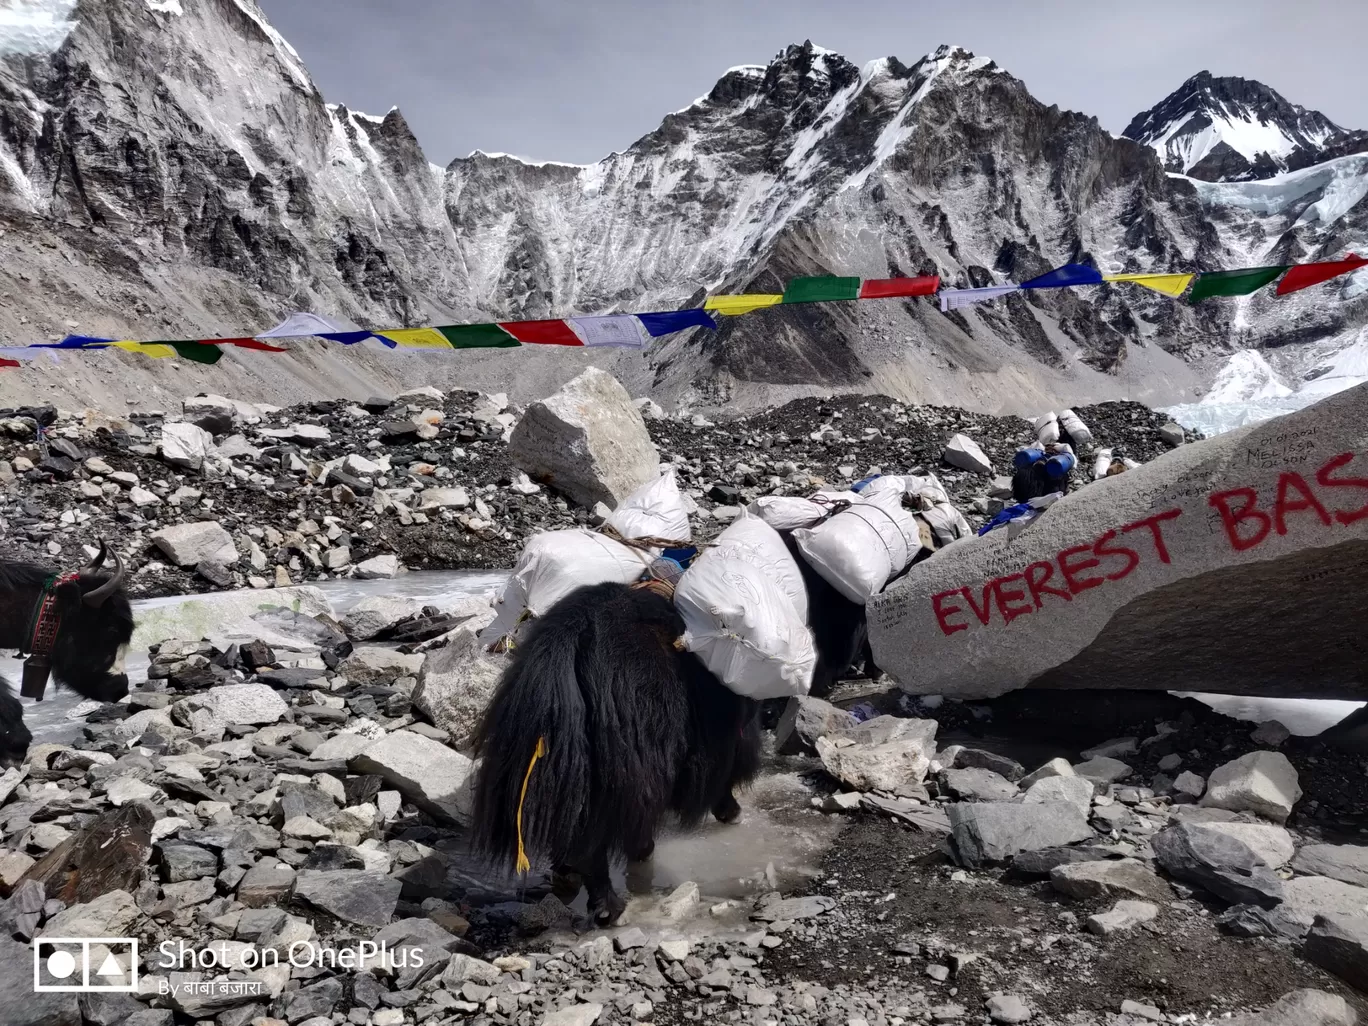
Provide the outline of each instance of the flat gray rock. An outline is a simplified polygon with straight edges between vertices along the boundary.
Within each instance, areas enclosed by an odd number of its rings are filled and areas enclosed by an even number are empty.
[[[343,921],[357,925],[379,927],[387,925],[395,910],[402,887],[400,882],[383,874],[359,870],[340,870],[322,871],[304,870],[298,873],[294,897]]]
[[[1279,823],[1286,820],[1302,794],[1296,770],[1286,756],[1279,752],[1257,751],[1251,752],[1216,769],[1208,778],[1206,792],[1200,802],[1205,806],[1240,812],[1250,812]]]
[[[1228,1026],[1354,1026],[1357,1020],[1356,1011],[1341,996],[1311,989],[1303,989],[1286,994],[1273,1005],[1259,1012],[1226,1020]]]
[[[951,805],[947,811],[951,828],[950,849],[957,862],[969,868],[1004,863],[1023,852],[1067,845],[1093,837],[1094,833],[1077,807],[1065,802],[1047,802],[1028,804],[989,802]]]
[[[818,895],[785,899],[766,906],[751,914],[751,919],[763,922],[790,921],[812,918],[825,914],[836,906],[835,899],[825,896]]]
[[[1368,886],[1368,846],[1310,844],[1302,847],[1296,854],[1292,862],[1293,869],[1299,873],[1323,876],[1361,886]]]
[[[1003,801],[1015,798],[1019,792],[1017,786],[996,772],[983,768],[948,769],[940,775],[940,781],[945,793],[956,799],[974,801]]]
[[[1077,862],[1060,865],[1051,872],[1050,879],[1052,888],[1070,897],[1083,900],[1133,898],[1160,902],[1172,900],[1172,890],[1146,864],[1134,859]]]

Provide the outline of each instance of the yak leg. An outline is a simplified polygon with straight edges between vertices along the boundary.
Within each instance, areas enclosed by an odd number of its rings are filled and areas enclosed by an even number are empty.
[[[11,692],[9,682],[0,676],[0,767],[7,768],[21,766],[33,737],[23,722],[23,708],[19,699]]]
[[[612,884],[607,849],[602,849],[592,857],[592,861],[585,871],[585,883],[588,893],[588,910],[597,925],[601,927],[609,926],[616,922],[626,908],[625,900],[614,891]]]
[[[583,878],[581,873],[573,867],[567,865],[553,866],[550,880],[552,893],[565,904],[569,905],[578,895],[583,886]]]

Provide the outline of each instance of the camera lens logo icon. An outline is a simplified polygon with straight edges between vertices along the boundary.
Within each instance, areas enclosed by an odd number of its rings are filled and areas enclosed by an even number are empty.
[[[132,938],[38,938],[33,943],[35,992],[118,992],[135,993],[138,987],[138,953],[137,940]]]

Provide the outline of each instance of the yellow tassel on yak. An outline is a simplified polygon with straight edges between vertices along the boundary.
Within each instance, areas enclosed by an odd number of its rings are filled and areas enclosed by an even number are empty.
[[[517,839],[517,848],[516,869],[517,873],[527,873],[531,867],[530,862],[525,852],[522,829],[522,813],[532,772],[538,759],[545,755],[547,751],[544,737],[539,737],[537,744],[528,766],[523,783],[516,817]]]

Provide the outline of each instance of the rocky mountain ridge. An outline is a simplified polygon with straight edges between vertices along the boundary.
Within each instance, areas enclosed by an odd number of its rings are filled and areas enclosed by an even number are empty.
[[[1289,102],[1275,90],[1259,82],[1237,77],[1217,77],[1204,70],[1188,80],[1156,106],[1136,116],[1122,135],[1153,147],[1167,170],[1207,181],[1237,181],[1266,179],[1284,171],[1294,171],[1338,157],[1368,150],[1368,132],[1348,130],[1330,121],[1324,114]]]
[[[793,275],[833,273],[869,277],[938,272],[949,286],[1018,281],[1066,261],[1092,261],[1111,272],[1239,266],[1275,248],[1301,259],[1337,255],[1368,223],[1361,201],[1308,227],[1299,220],[1344,181],[1325,174],[1293,195],[1234,197],[1165,173],[1149,148],[1104,132],[1093,118],[1039,104],[1024,85],[990,60],[947,46],[908,66],[890,57],[860,67],[811,43],[789,47],[768,64],[730,69],[709,93],[630,146],[592,165],[535,164],[479,152],[441,169],[429,164],[398,109],[379,119],[326,103],[288,43],[271,28],[254,0],[205,0],[192,6],[144,0],[79,1],[68,37],[52,52],[0,56],[0,334],[19,343],[78,331],[158,339],[259,330],[302,308],[370,327],[679,307],[715,291],[776,290]],[[358,398],[422,382],[543,396],[593,362],[665,404],[751,410],[805,395],[865,391],[994,411],[1031,412],[1056,403],[1129,397],[1157,405],[1191,398],[1229,350],[1286,341],[1287,316],[1303,309],[1258,297],[1192,309],[1130,286],[1029,294],[946,315],[924,300],[768,310],[656,343],[646,355],[525,351],[404,356],[335,348],[286,357],[231,353],[213,369],[165,366],[121,354],[75,356],[0,376],[0,399],[23,403],[45,395],[73,407],[123,398],[146,409],[200,388],[274,402],[301,402],[321,378],[326,392]],[[1295,339],[1335,350],[1368,306],[1350,280],[1319,290],[1310,323]]]

